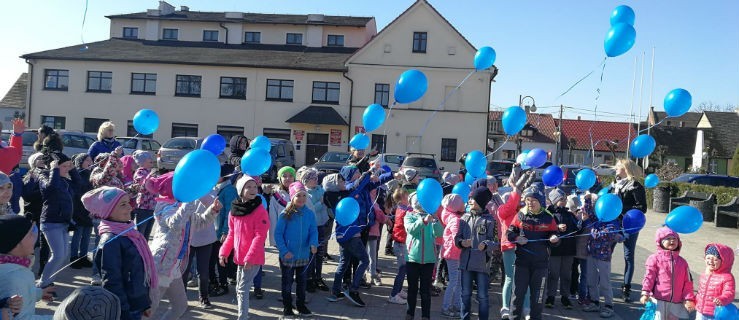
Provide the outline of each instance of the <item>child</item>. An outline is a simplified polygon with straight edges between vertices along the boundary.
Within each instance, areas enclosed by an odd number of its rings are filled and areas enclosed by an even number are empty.
[[[405,305],[407,302],[407,293],[403,292],[402,287],[406,277],[406,268],[407,248],[405,244],[407,238],[407,234],[404,225],[404,216],[413,209],[409,206],[409,192],[404,188],[397,188],[393,194],[393,202],[396,204],[395,219],[393,226],[393,251],[396,257],[396,262],[398,266],[398,270],[394,282],[388,301],[389,303]]]
[[[312,255],[316,254],[318,245],[318,237],[314,213],[305,206],[308,194],[302,182],[295,182],[290,185],[290,201],[285,209],[279,216],[275,230],[275,240],[279,251],[282,287],[283,311],[283,316],[294,316],[292,301],[292,283],[296,281],[297,310],[300,316],[309,318],[312,314],[305,304],[306,275],[304,271],[310,260]]]
[[[75,167],[80,175],[80,179],[77,192],[74,197],[74,209],[73,218],[75,226],[71,244],[71,256],[70,260],[72,268],[76,269],[92,267],[92,263],[87,259],[88,247],[93,226],[93,222],[89,212],[84,206],[81,200],[82,196],[87,192],[93,190],[92,185],[89,181],[90,173],[89,167],[92,165],[92,160],[87,153],[79,153],[72,158]]]
[[[370,263],[368,269],[373,285],[379,286],[382,284],[380,274],[377,272],[379,263],[378,258],[378,251],[381,229],[387,222],[387,218],[384,213],[384,211],[381,207],[378,200],[372,207],[372,214],[374,214],[375,222],[369,229],[369,235],[367,245],[367,250],[370,257]],[[370,195],[371,199],[376,199],[379,188],[371,190]]]
[[[572,309],[572,304],[568,295],[571,285],[572,267],[576,251],[576,238],[572,236],[579,231],[577,224],[577,219],[571,211],[566,207],[567,200],[565,192],[555,188],[549,192],[548,198],[551,204],[548,208],[548,212],[552,213],[558,225],[558,231],[569,236],[563,239],[560,245],[552,248],[549,260],[548,278],[546,282],[547,288],[547,298],[544,306],[549,308],[553,307],[558,287],[561,297],[561,304],[567,309]]]
[[[680,256],[681,242],[678,234],[666,226],[657,230],[655,237],[657,244],[657,251],[648,257],[646,264],[646,273],[642,283],[642,290],[640,302],[644,305],[650,298],[657,299],[657,313],[660,319],[687,319],[689,315],[695,308],[695,296],[693,292],[693,284],[688,265],[685,259]]]
[[[121,164],[121,172],[122,182],[126,185],[131,184],[133,181],[135,173],[137,169],[137,163],[132,155],[125,155],[120,158]],[[138,150],[137,151],[145,152],[146,151]]]
[[[265,242],[270,225],[269,216],[262,203],[262,198],[257,196],[257,183],[251,176],[243,175],[236,183],[235,187],[239,197],[233,201],[228,222],[228,233],[220,248],[219,257],[220,266],[224,268],[233,249],[233,261],[237,266],[237,283],[236,287],[238,306],[238,320],[245,320],[249,318],[249,291],[253,281],[260,268],[265,262]]]
[[[101,187],[85,193],[82,197],[82,202],[91,215],[102,220],[98,227],[101,238],[101,247],[96,251],[94,259],[102,275],[102,286],[116,295],[120,299],[122,320],[138,320],[151,315],[152,302],[150,298],[150,288],[157,288],[158,283],[157,272],[154,261],[146,240],[141,233],[136,230],[131,215],[130,197],[122,189],[111,187]]]
[[[492,255],[495,245],[494,241],[495,235],[495,223],[491,215],[487,214],[485,208],[492,198],[492,194],[488,188],[481,187],[473,190],[468,201],[469,211],[460,218],[457,232],[454,237],[454,244],[461,249],[460,261],[462,293],[460,315],[462,319],[467,320],[471,319],[471,298],[473,287],[473,280],[477,285],[477,300],[479,304],[478,319],[489,319],[489,300],[488,296],[489,280],[489,269],[486,262]]]
[[[404,220],[404,226],[407,232],[408,250],[407,274],[408,280],[408,302],[406,314],[406,319],[413,319],[415,312],[420,281],[420,293],[422,313],[422,319],[430,319],[431,297],[431,288],[435,262],[438,255],[435,244],[435,237],[443,236],[443,227],[433,213],[426,213],[418,200],[417,194],[414,193],[409,196],[413,210],[405,215]]]
[[[221,165],[221,169],[219,182],[216,187],[219,202],[223,205],[216,219],[216,230],[217,240],[213,246],[209,266],[211,268],[209,272],[211,287],[209,295],[215,297],[224,295],[228,293],[228,277],[230,276],[235,280],[236,266],[232,259],[226,262],[226,266],[222,266],[218,263],[220,248],[225,241],[229,231],[229,213],[231,210],[232,204],[239,196],[235,186],[231,183],[231,177],[235,169],[233,165],[227,163]],[[218,273],[214,272],[216,267],[218,268]]]
[[[7,174],[0,172],[0,216],[5,215],[12,214],[16,214],[12,210],[9,203],[11,197],[13,192],[13,187],[14,185]]]
[[[557,233],[558,228],[554,217],[544,207],[546,200],[543,192],[537,186],[531,186],[523,191],[523,197],[525,205],[514,218],[507,232],[507,240],[516,243],[516,254],[514,274],[514,290],[512,298],[511,317],[516,320],[523,319],[523,301],[528,289],[530,294],[530,319],[537,320],[542,319],[543,305],[543,282],[547,275],[550,246],[558,246],[559,240]]]
[[[735,280],[731,272],[734,260],[734,251],[729,247],[725,245],[717,243],[710,243],[706,246],[705,253],[705,258],[706,266],[705,273],[701,275],[698,293],[696,297],[696,320],[713,319],[716,306],[724,306],[733,302],[735,295]]]
[[[406,189],[409,193],[415,192],[418,185],[420,181],[420,177],[415,169],[410,168],[403,170],[404,183],[403,181],[402,188]]]
[[[309,267],[307,288],[308,292],[315,292],[315,288],[324,291],[329,291],[329,288],[322,277],[322,272],[323,260],[326,254],[327,250],[328,237],[325,236],[330,233],[329,217],[328,210],[323,200],[324,194],[324,189],[318,183],[318,171],[312,168],[307,168],[300,177],[301,181],[307,189],[309,200],[306,204],[314,212],[316,221],[318,236],[318,251],[314,256]]]
[[[442,222],[446,225],[443,234],[442,256],[446,261],[449,274],[448,285],[443,298],[442,309],[442,315],[446,317],[455,318],[459,318],[459,302],[461,298],[461,293],[460,276],[459,272],[461,249],[454,244],[454,238],[459,229],[459,220],[465,212],[465,205],[462,197],[456,194],[448,194],[443,198],[442,203],[443,210],[442,215]]]
[[[593,221],[589,219],[589,214],[584,214],[581,209],[582,205],[579,195],[572,194],[567,197],[567,208],[574,213],[577,219],[577,227],[579,231],[576,233],[575,244],[575,251],[576,253],[572,268],[571,275],[570,299],[575,296],[579,304],[585,304],[589,302],[587,282],[587,262],[588,252],[587,245],[590,232],[592,228],[590,225]]]
[[[588,288],[590,299],[589,303],[582,310],[586,312],[600,312],[600,318],[607,318],[613,317],[614,313],[613,306],[613,295],[610,282],[611,258],[615,244],[623,239],[621,235],[618,231],[617,221],[603,222],[598,220],[593,209],[593,204],[598,196],[589,193],[585,197],[582,212],[583,216],[587,214],[591,222],[591,231],[588,240],[588,259],[587,264]],[[599,302],[601,293],[604,297],[605,306],[601,308]]]
[[[289,195],[289,186],[295,181],[296,171],[292,167],[286,166],[279,169],[278,174],[279,185],[278,189],[273,191],[270,203],[269,204],[270,229],[269,236],[269,242],[270,246],[274,247],[276,246],[275,237],[275,231],[276,223],[280,213],[284,210],[290,200]]]
[[[155,173],[152,169],[155,163],[151,153],[146,151],[136,150],[132,156],[138,166],[133,177],[133,184],[140,186],[137,194],[135,198],[136,204],[134,211],[134,215],[138,230],[143,234],[146,239],[149,239],[153,227],[154,221],[150,218],[156,205],[156,195],[150,192],[144,187],[148,178],[154,177]],[[145,220],[147,222],[140,223]]]

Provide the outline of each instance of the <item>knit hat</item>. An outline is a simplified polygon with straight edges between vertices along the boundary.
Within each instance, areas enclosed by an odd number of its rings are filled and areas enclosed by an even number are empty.
[[[6,254],[13,250],[24,238],[32,227],[33,225],[31,221],[23,216],[12,214],[0,216],[0,254]]]
[[[404,176],[407,182],[412,182],[413,179],[416,178],[417,174],[418,174],[416,170],[412,168],[407,168],[403,173]]]
[[[232,164],[226,163],[225,163],[221,165],[220,176],[220,177],[224,177],[232,175],[235,170],[235,168]]]
[[[36,152],[28,157],[28,164],[30,168],[36,168],[35,163],[37,160],[43,157],[43,154],[40,152]]]
[[[107,160],[111,155],[110,153],[101,153],[97,155],[94,160],[95,163],[100,163]]]
[[[455,174],[453,174],[449,172],[445,172],[443,176],[443,181],[448,184],[450,185],[454,185],[458,183],[459,181],[459,176]]]
[[[571,212],[575,212],[582,206],[579,196],[575,194],[570,194],[572,195],[567,196],[567,202],[566,206]]]
[[[549,192],[548,197],[549,200],[552,205],[557,205],[555,204],[566,197],[566,196],[565,192],[559,189],[555,188]]]
[[[73,155],[72,160],[75,168],[81,169],[84,162],[90,156],[86,153],[80,153]],[[30,159],[29,157],[29,161],[30,163]]]
[[[140,150],[136,150],[132,155],[133,158],[136,164],[139,166],[143,165],[144,162],[149,159],[153,159],[153,156],[151,152]]]
[[[411,206],[415,211],[421,212],[425,212],[418,198],[417,192],[414,192],[410,194],[408,199]]]
[[[316,169],[312,168],[306,168],[300,172],[299,175],[298,181],[302,182],[306,186],[307,182],[313,179],[318,179],[318,172]]]
[[[159,195],[159,200],[174,202],[175,200],[173,193],[172,187],[172,183],[174,172],[169,172],[159,176],[150,178],[147,180],[146,187],[147,191]]]
[[[289,187],[289,191],[290,199],[293,199],[298,193],[302,192],[306,192],[306,189],[303,183],[299,182],[293,182]]]
[[[106,219],[109,217],[121,198],[127,193],[119,188],[104,186],[85,193],[81,198],[81,200],[84,206],[90,213],[93,217],[100,219]]]
[[[241,196],[246,183],[250,181],[256,181],[254,178],[248,175],[243,175],[242,177],[238,179],[235,186],[239,197]]]
[[[492,198],[492,194],[490,190],[486,187],[478,187],[477,189],[473,190],[471,194],[471,198],[475,200],[475,201],[481,208],[485,208]]]
[[[461,196],[456,194],[451,193],[445,196],[442,200],[441,204],[444,209],[450,212],[464,212],[465,204]]]
[[[327,192],[337,192],[345,189],[343,177],[337,173],[333,173],[325,176],[322,182],[323,189]]]
[[[86,286],[75,289],[59,306],[53,317],[53,320],[100,320],[119,319],[121,314],[119,297],[107,290],[99,286]]]
[[[525,189],[523,192],[523,196],[522,198],[524,199],[528,197],[532,197],[539,201],[539,202],[542,207],[546,206],[546,202],[544,194],[538,187],[534,186],[530,186],[530,187]]]
[[[7,184],[11,184],[12,186],[12,182],[10,179],[8,175],[2,172],[0,172],[0,186],[3,186]]]
[[[288,173],[290,173],[294,178],[296,175],[296,171],[294,168],[287,166],[283,166],[285,167],[280,168],[278,172],[278,178],[281,182],[283,174],[287,172]]]
[[[716,257],[720,260],[721,258],[718,248],[714,245],[710,245],[706,248],[705,255],[712,255]]]

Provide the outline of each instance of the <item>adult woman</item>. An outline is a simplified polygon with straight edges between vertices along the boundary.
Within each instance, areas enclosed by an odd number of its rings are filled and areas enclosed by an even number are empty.
[[[88,153],[92,159],[96,158],[98,154],[103,153],[109,153],[114,154],[118,157],[121,157],[123,154],[123,150],[120,143],[115,138],[115,126],[111,121],[106,121],[101,124],[99,128],[97,136],[98,140],[90,146]]]
[[[40,128],[37,131],[37,141],[33,143],[35,144],[33,146],[35,151],[39,152],[42,150],[43,146],[43,142],[45,138],[55,133],[54,129],[44,124],[42,124]]]
[[[647,209],[646,194],[643,185],[635,179],[641,178],[644,174],[634,161],[627,159],[622,159],[617,162],[616,169],[616,180],[613,184],[612,193],[618,195],[623,204],[621,216],[628,211],[632,209],[637,209],[646,213]],[[626,234],[625,239],[623,243],[625,264],[624,275],[624,281],[622,287],[622,293],[625,302],[630,302],[631,283],[634,271],[634,257],[636,244],[638,237],[638,233]]]

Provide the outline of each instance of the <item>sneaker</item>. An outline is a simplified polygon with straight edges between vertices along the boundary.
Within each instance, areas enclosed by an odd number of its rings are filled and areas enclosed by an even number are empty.
[[[330,289],[322,278],[320,278],[315,281],[316,283],[316,287],[320,290],[326,292],[328,292]]]
[[[330,302],[335,302],[343,300],[346,297],[343,292],[337,292],[339,293],[332,294],[326,299]]]
[[[295,316],[294,312],[293,311],[292,306],[288,306],[283,308],[283,316]]]
[[[402,289],[398,294],[401,298],[406,299],[407,299],[407,291],[404,289]]]
[[[438,279],[434,281],[432,285],[434,286],[432,287],[439,288],[443,288],[444,286],[443,282],[438,280]]]
[[[600,307],[599,305],[594,303],[589,303],[591,304],[587,304],[582,310],[584,312],[598,312],[600,311]]]
[[[198,287],[198,280],[194,277],[187,282],[187,287],[194,288],[194,287]]]
[[[366,305],[362,300],[360,297],[359,293],[357,291],[351,292],[345,291],[344,294],[352,303],[359,307],[365,307]]]
[[[615,313],[612,306],[610,306],[606,305],[605,307],[601,309],[600,313],[600,317],[603,318],[609,318],[613,317]]]
[[[578,298],[576,294],[570,294],[569,296],[569,300],[577,300]]]
[[[200,305],[199,303],[200,308],[205,309],[212,309],[213,307],[208,298],[201,298],[200,301]]]
[[[254,288],[254,297],[259,300],[260,300],[264,298],[264,291],[260,288]]]
[[[359,287],[362,288],[366,289],[370,289],[372,285],[370,282],[366,281],[366,279],[362,279],[360,282]]]
[[[382,284],[381,279],[379,275],[379,274],[374,278],[372,280],[372,284],[376,286],[381,286]]]
[[[335,260],[327,253],[324,257],[324,261],[329,261],[333,262]]]
[[[298,305],[297,308],[298,314],[303,317],[312,317],[313,315],[311,311],[304,305]]]
[[[407,300],[401,297],[400,294],[396,294],[396,295],[391,297],[387,300],[389,303],[401,305],[405,305],[407,304]]]
[[[101,286],[102,284],[102,280],[100,275],[93,275],[90,282],[92,286]]]
[[[214,286],[209,292],[209,295],[215,297],[223,296],[224,295],[228,294],[229,290],[227,285],[223,286],[219,285],[218,286]]]
[[[433,297],[439,296],[442,290],[441,288],[436,287],[432,287],[431,290],[431,296],[435,296]]]
[[[228,280],[227,280],[229,285],[235,286],[237,283],[236,279],[232,278],[228,278]]]
[[[385,255],[388,256],[395,256],[393,250],[391,249],[386,249],[385,251]]]
[[[554,304],[555,297],[551,296],[548,296],[545,302],[545,307],[548,308],[553,308]]]
[[[561,298],[561,302],[564,308],[570,310],[568,309],[572,309],[572,304],[569,298],[564,296]]]
[[[316,286],[315,281],[311,279],[312,280],[308,280],[306,286],[306,291],[310,293],[315,293],[316,291]]]
[[[442,316],[443,317],[451,319],[459,319],[460,317],[459,313],[449,310],[442,310],[441,314]]]

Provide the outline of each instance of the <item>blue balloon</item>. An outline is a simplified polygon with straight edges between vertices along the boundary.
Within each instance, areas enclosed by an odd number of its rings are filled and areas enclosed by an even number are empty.
[[[362,133],[358,133],[354,135],[350,141],[350,146],[356,149],[361,150],[367,149],[369,147],[370,141],[369,137],[366,134]]]
[[[259,176],[267,171],[272,165],[272,156],[268,150],[260,149],[249,149],[244,155],[241,159],[241,171],[246,174],[252,176]]]
[[[348,226],[352,224],[358,217],[360,209],[358,202],[352,197],[345,197],[336,205],[335,216],[336,222],[340,225],[344,226]]]
[[[260,149],[270,151],[271,147],[271,141],[265,136],[261,135],[256,137],[251,141],[249,148],[253,150]]]
[[[635,21],[635,14],[632,8],[626,5],[620,5],[613,10],[610,19],[611,27],[620,23],[624,23],[633,26]]]
[[[144,135],[148,135],[154,133],[158,129],[159,123],[159,119],[158,115],[155,111],[148,109],[141,109],[134,115],[133,120],[133,125],[136,131],[140,134]]]
[[[603,188],[598,192],[598,196],[600,197],[606,194],[609,194],[610,192],[611,187],[609,186],[607,186]]]
[[[667,94],[664,100],[664,108],[669,117],[677,117],[681,116],[687,112],[690,108],[692,104],[692,96],[687,90],[680,88],[671,91]]]
[[[451,193],[459,195],[462,199],[464,203],[467,203],[471,189],[470,191],[470,186],[464,183],[457,183],[453,188]]]
[[[372,104],[366,108],[363,114],[363,124],[366,132],[371,132],[382,126],[385,120],[386,115],[384,107],[379,104]]]
[[[621,213],[623,206],[621,199],[617,195],[611,194],[606,194],[596,200],[595,209],[596,215],[600,221],[607,222],[611,221],[617,218]]]
[[[418,186],[417,190],[416,190],[419,202],[426,213],[434,214],[439,207],[441,203],[443,196],[443,190],[441,186],[437,180],[432,178],[424,178]]]
[[[730,303],[725,306],[716,306],[714,313],[714,320],[734,320],[739,319],[739,311],[733,303]]]
[[[645,177],[645,187],[650,189],[655,187],[660,183],[659,178],[657,175],[653,174],[650,174]]]
[[[596,180],[596,174],[592,169],[588,168],[584,168],[577,173],[576,178],[576,186],[581,190],[587,190],[591,188],[595,184]]]
[[[527,152],[521,152],[516,158],[516,163],[521,164],[525,164],[525,161],[527,156]]]
[[[216,156],[221,154],[225,149],[226,145],[226,141],[224,137],[219,134],[212,134],[205,138],[203,141],[200,149],[207,150],[211,152]]]
[[[666,225],[675,232],[687,234],[695,232],[702,226],[703,220],[703,216],[697,208],[687,205],[683,206],[680,206],[672,210],[665,218],[665,225]]]
[[[539,148],[535,148],[527,153],[525,160],[526,165],[534,168],[538,168],[542,166],[546,161],[548,156],[546,151]]]
[[[552,187],[560,185],[563,182],[564,176],[563,170],[558,166],[553,165],[548,167],[543,171],[542,176],[542,180],[546,186]]]
[[[423,97],[428,87],[428,81],[424,73],[415,69],[411,69],[402,73],[397,80],[395,88],[394,97],[397,102],[405,104],[411,103]]]
[[[476,179],[468,172],[465,175],[465,181],[463,182],[469,186],[473,184]]]
[[[465,167],[470,174],[474,177],[480,178],[485,176],[486,172],[487,161],[485,156],[482,152],[478,150],[473,151],[468,153],[466,157],[465,163]]]
[[[264,207],[264,209],[268,210],[268,205],[266,199],[262,194],[258,194],[259,197],[261,198],[263,207]]]
[[[513,106],[506,109],[503,113],[502,118],[502,122],[503,128],[506,134],[510,135],[514,135],[521,131],[526,124],[527,120],[527,116],[525,110],[517,106]]]
[[[174,196],[178,201],[185,202],[189,202],[198,199],[211,191],[218,181],[220,176],[220,164],[217,157],[212,153],[206,150],[193,150],[185,155],[179,162],[175,169],[172,184],[172,188]]]
[[[632,209],[627,211],[623,218],[622,223],[622,227],[624,231],[630,234],[635,234],[639,232],[644,226],[646,222],[646,218],[644,213],[637,209]]]
[[[641,134],[632,141],[630,147],[630,152],[632,157],[637,158],[642,158],[646,157],[651,154],[654,150],[656,146],[656,142],[652,136],[645,134]]]
[[[496,53],[494,49],[488,46],[480,48],[477,52],[474,57],[474,66],[477,71],[484,70],[490,68],[494,64],[496,57]]]
[[[635,43],[636,33],[635,29],[631,25],[624,23],[618,23],[610,28],[605,38],[604,45],[605,52],[608,57],[615,57],[627,52],[632,48]]]

